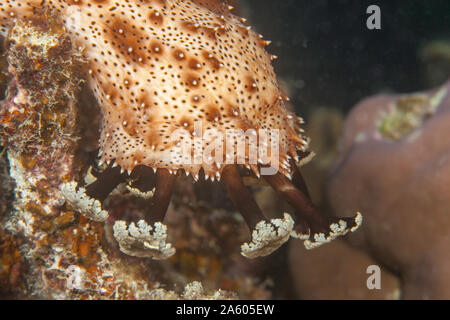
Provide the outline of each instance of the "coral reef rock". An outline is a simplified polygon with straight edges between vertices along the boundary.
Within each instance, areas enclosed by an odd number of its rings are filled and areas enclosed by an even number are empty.
[[[347,216],[356,208],[364,213],[366,222],[360,233],[352,235],[351,240],[352,244],[363,248],[388,269],[399,275],[401,279],[401,298],[432,299],[450,299],[450,256],[448,249],[450,242],[450,223],[448,212],[450,205],[447,188],[450,182],[450,81],[437,89],[421,93],[394,95],[381,95],[364,100],[353,109],[346,120],[340,147],[340,157],[336,162],[328,184],[328,199],[337,215]]]
[[[327,245],[312,251],[308,251],[297,243],[292,242],[289,247],[289,262],[293,281],[292,283],[295,295],[299,299],[382,299],[390,300],[398,299],[400,294],[400,281],[392,272],[381,266],[380,269],[380,288],[375,290],[369,290],[367,286],[367,281],[370,275],[366,272],[369,266],[377,265],[377,261],[366,252],[357,248],[351,246],[343,240],[339,240]]]

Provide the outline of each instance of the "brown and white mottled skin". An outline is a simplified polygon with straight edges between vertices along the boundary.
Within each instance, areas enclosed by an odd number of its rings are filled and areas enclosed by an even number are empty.
[[[185,129],[194,135],[194,122],[200,123],[204,132],[209,129],[216,129],[224,135],[226,129],[280,129],[280,144],[279,163],[286,163],[290,157],[297,158],[297,149],[305,151],[306,141],[297,125],[298,119],[284,108],[285,97],[279,87],[271,62],[272,58],[263,48],[269,43],[243,24],[243,20],[230,13],[231,8],[219,1],[187,0],[115,0],[4,1],[0,3],[1,17],[1,32],[5,33],[13,18],[27,18],[39,9],[49,9],[48,13],[56,16],[72,36],[75,43],[84,49],[84,55],[88,61],[89,83],[103,111],[100,145],[101,161],[115,163],[129,172],[138,165],[173,170],[182,169],[196,177],[202,166],[206,176],[217,177],[222,171],[214,162],[198,164],[184,163],[174,163],[171,152],[176,146],[177,140],[169,140],[176,129]],[[287,174],[289,169],[280,167],[280,171]],[[252,169],[257,172],[257,166],[253,165]]]

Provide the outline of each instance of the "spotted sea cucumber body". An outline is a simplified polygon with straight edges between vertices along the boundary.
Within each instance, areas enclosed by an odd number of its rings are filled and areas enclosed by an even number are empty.
[[[57,0],[40,1],[0,0],[0,33],[5,34],[16,18],[28,19],[43,11],[56,17],[71,35],[75,44],[82,48],[87,62],[86,69],[88,80],[103,113],[100,142],[100,153],[102,162],[114,162],[125,170],[131,170],[138,165],[146,165],[155,168],[184,169],[195,177],[202,167],[206,175],[213,177],[221,174],[221,166],[214,163],[174,163],[173,152],[178,147],[171,137],[178,129],[184,129],[195,137],[195,125],[200,123],[202,130],[215,129],[224,135],[227,129],[278,129],[280,134],[279,161],[284,164],[289,157],[297,158],[296,149],[304,150],[307,144],[298,126],[299,120],[284,108],[285,97],[280,89],[271,63],[272,57],[263,48],[269,43],[243,24],[243,20],[230,13],[228,6],[218,1],[194,0]],[[235,161],[236,153],[229,155]]]

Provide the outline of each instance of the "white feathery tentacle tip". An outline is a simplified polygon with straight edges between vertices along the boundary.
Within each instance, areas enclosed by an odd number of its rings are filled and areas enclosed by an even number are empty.
[[[97,200],[90,197],[86,195],[86,190],[81,187],[77,189],[77,183],[74,181],[62,184],[61,189],[62,194],[68,203],[82,214],[88,218],[95,221],[104,222],[108,217],[108,212],[102,209],[101,203]]]
[[[149,225],[145,220],[139,220],[136,225],[133,221],[129,226],[125,221],[116,221],[113,227],[114,235],[115,238],[119,244],[120,250],[126,254],[139,257],[148,257],[157,260],[161,260],[166,259],[174,255],[176,251],[171,244],[167,242],[167,228],[162,222],[157,222],[153,225]]]
[[[320,246],[324,244],[332,241],[338,237],[346,235],[349,232],[353,232],[357,230],[361,226],[363,218],[360,212],[357,213],[354,218],[354,226],[349,227],[347,222],[341,219],[334,223],[330,224],[330,232],[327,234],[323,233],[319,233],[313,234],[313,240],[308,239],[304,241],[305,248],[309,250]]]
[[[288,240],[292,231],[294,226],[294,222],[292,218],[288,213],[284,213],[283,218],[273,219],[269,221],[260,221],[252,232],[252,239],[250,243],[244,243],[241,247],[241,254],[248,258],[254,258],[268,255],[277,249]]]

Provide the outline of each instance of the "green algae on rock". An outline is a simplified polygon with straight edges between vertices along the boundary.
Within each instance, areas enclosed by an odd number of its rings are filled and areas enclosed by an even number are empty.
[[[379,123],[379,131],[387,140],[398,140],[409,134],[419,127],[429,118],[433,115],[437,107],[441,103],[447,92],[445,87],[431,96],[420,94],[413,94],[400,97],[395,102],[391,110],[382,114]]]

